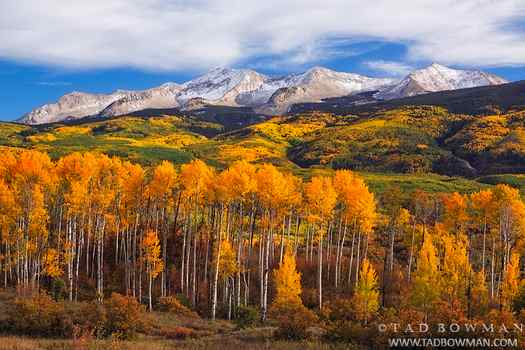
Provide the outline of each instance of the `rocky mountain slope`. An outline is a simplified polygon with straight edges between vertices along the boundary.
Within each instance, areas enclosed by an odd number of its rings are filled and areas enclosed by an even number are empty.
[[[426,93],[475,87],[491,85],[497,85],[506,83],[507,81],[493,74],[487,73],[477,70],[462,70],[452,69],[435,63],[425,68],[414,71],[404,78],[399,83],[388,89],[378,92],[375,97],[381,99],[394,99],[413,96]]]
[[[237,107],[250,107],[257,113],[272,115],[286,113],[295,103],[319,102],[327,98],[342,97],[369,91],[379,91],[373,96],[378,99],[390,99],[421,94],[433,91],[452,90],[467,87],[498,84],[504,83],[504,80],[496,76],[478,71],[461,71],[434,64],[426,68],[414,72],[398,83],[392,79],[372,78],[352,73],[338,72],[322,67],[314,67],[303,73],[277,77],[269,77],[252,70],[240,69],[216,68],[197,78],[182,84],[169,83],[143,91],[133,91],[119,90],[110,94],[93,94],[74,92],[61,97],[58,102],[45,105],[28,113],[17,121],[27,124],[42,124],[93,116],[108,117],[124,115],[143,110],[177,108],[189,110],[209,105]]]

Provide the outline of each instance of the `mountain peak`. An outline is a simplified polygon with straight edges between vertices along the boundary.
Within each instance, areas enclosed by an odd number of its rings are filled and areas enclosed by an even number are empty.
[[[507,81],[495,75],[477,70],[462,70],[450,68],[437,63],[433,63],[426,67],[412,72],[396,85],[390,89],[376,94],[376,98],[387,99],[391,99],[412,96],[425,93],[474,87],[490,85],[496,85],[506,83]]]
[[[502,84],[505,80],[492,74],[476,71],[456,70],[433,62],[431,65],[411,73],[400,81],[389,79],[373,78],[352,73],[335,71],[321,66],[315,66],[302,73],[291,74],[283,77],[268,77],[253,70],[221,67],[215,67],[199,77],[181,84],[169,82],[160,86],[141,91],[117,90],[110,94],[94,94],[75,91],[61,97],[57,102],[44,105],[23,116],[19,121],[30,124],[38,124],[56,122],[72,118],[81,118],[94,115],[107,117],[121,115],[145,109],[184,108],[194,99],[199,99],[201,104],[208,104],[251,107],[262,113],[284,113],[293,103],[317,102],[330,97],[339,97],[367,91],[380,91],[373,96],[382,99],[389,99],[416,95],[435,91],[450,90],[476,86]]]
[[[432,68],[440,70],[447,69],[452,69],[448,67],[438,63],[434,62],[432,64],[427,67],[428,68]]]

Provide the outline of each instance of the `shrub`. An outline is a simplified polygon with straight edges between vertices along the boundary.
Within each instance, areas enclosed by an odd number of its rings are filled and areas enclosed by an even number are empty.
[[[53,299],[57,301],[65,299],[67,295],[67,289],[65,283],[62,279],[58,278],[53,278],[50,283],[49,290],[50,294],[52,295]]]
[[[172,327],[165,327],[160,329],[157,334],[158,335],[164,338],[171,339],[179,339],[179,340],[194,336],[194,331],[191,329],[186,327],[180,326],[176,326]]]
[[[236,325],[240,328],[244,328],[249,327],[255,325],[258,321],[260,316],[258,310],[253,307],[240,305],[237,310],[237,316],[234,321]]]
[[[181,303],[181,302],[178,298],[171,296],[167,297],[163,297],[159,299],[158,306],[160,311],[173,313],[173,314],[191,317],[198,317],[198,315],[187,307]]]
[[[63,305],[54,301],[48,294],[39,294],[28,298],[16,298],[6,309],[8,323],[6,327],[8,331],[20,334],[46,336],[54,336],[58,337],[65,336],[67,332],[66,327],[67,322],[65,322],[66,314]]]
[[[337,320],[329,323],[327,332],[325,336],[329,339],[335,341],[349,342],[361,344],[366,344],[371,345],[376,340],[377,336],[373,327],[367,326],[362,325],[360,322],[344,320]]]
[[[273,304],[270,310],[270,317],[277,322],[278,328],[276,335],[278,337],[288,339],[301,339],[306,338],[307,334],[306,332],[307,328],[314,325],[318,320],[316,315],[306,307],[299,303],[279,303],[277,304]]]
[[[146,314],[144,306],[138,303],[136,299],[116,293],[112,293],[111,298],[104,300],[104,306],[106,310],[107,320],[105,327],[106,335],[115,335],[125,339],[134,337],[138,332],[143,331],[150,325],[149,318]]]
[[[98,303],[82,302],[78,303],[65,303],[65,311],[68,316],[67,322],[69,322],[68,331],[70,333],[66,335],[70,337],[89,336],[93,336],[99,338],[104,337],[106,333],[107,314],[104,306]]]

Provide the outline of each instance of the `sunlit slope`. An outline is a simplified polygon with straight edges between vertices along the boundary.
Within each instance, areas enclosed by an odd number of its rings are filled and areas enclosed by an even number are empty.
[[[54,158],[73,152],[90,150],[103,152],[109,155],[116,155],[145,164],[152,164],[164,159],[179,163],[183,163],[192,159],[192,154],[185,149],[189,145],[205,142],[209,139],[203,134],[214,135],[222,129],[219,125],[170,116],[162,117],[143,118],[137,117],[125,117],[74,125],[62,124],[55,124],[40,128],[34,128],[24,127],[13,124],[2,125],[0,135],[3,145],[31,148],[46,151]],[[8,129],[25,128],[17,132],[8,133]]]
[[[394,185],[409,190],[420,188],[435,192],[446,191],[468,192],[500,180],[478,181],[465,179],[486,175],[485,170],[502,170],[506,173],[520,172],[522,145],[523,111],[493,116],[471,116],[450,113],[440,106],[404,107],[363,116],[350,115],[342,116],[319,112],[276,118],[225,133],[223,125],[187,116],[164,116],[146,117],[134,116],[32,127],[9,123],[0,123],[0,146],[5,147],[23,147],[46,151],[54,158],[76,151],[98,151],[111,155],[117,155],[145,165],[155,164],[164,159],[181,164],[197,157],[222,170],[236,160],[246,160],[253,163],[271,163],[307,178],[313,174],[329,172],[339,168],[348,168],[362,173],[374,191],[381,191]]]

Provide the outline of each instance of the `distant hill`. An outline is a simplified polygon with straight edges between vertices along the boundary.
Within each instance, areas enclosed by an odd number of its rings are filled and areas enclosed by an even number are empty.
[[[319,103],[302,103],[293,105],[288,114],[303,113],[313,111],[319,111],[343,115],[348,114],[364,114],[376,112],[380,110],[387,110],[409,105],[431,105],[445,107],[449,112],[475,115],[500,113],[525,107],[525,81],[520,81],[499,85],[470,88],[448,91],[437,92],[385,101],[374,101],[372,93],[335,98],[328,98]]]

